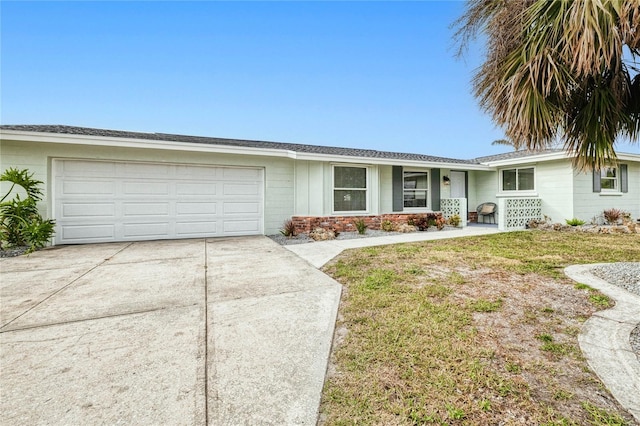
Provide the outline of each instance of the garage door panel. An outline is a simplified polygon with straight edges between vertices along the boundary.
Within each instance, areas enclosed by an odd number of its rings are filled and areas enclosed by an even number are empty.
[[[169,195],[169,183],[165,182],[133,182],[129,181],[124,183],[123,191],[124,195]]]
[[[119,166],[119,175],[124,177],[149,178],[165,177],[169,176],[173,167],[172,165],[163,164],[141,163],[117,163]]]
[[[196,195],[215,196],[217,192],[217,185],[211,182],[197,183],[178,183],[176,186],[176,191],[177,195]]]
[[[220,180],[222,177],[222,173],[220,168],[201,166],[175,165],[176,177],[184,177],[197,178],[197,180],[207,180],[211,181]]]
[[[65,240],[71,240],[79,242],[85,242],[113,241],[116,236],[115,232],[116,228],[114,224],[94,224],[92,225],[66,226],[62,228],[62,238]]]
[[[259,193],[259,187],[257,183],[224,183],[223,190],[223,196],[245,196],[247,195],[252,196],[257,196]]]
[[[176,223],[176,234],[181,237],[187,237],[200,236],[204,234],[211,236],[215,236],[217,231],[217,221],[203,221],[199,222],[193,221],[187,222],[180,222]]]
[[[116,175],[116,163],[108,162],[93,162],[70,160],[64,160],[64,173],[66,177],[77,176],[83,177],[100,176],[112,176]]]
[[[217,203],[213,202],[178,202],[176,205],[176,211],[177,215],[194,215],[211,214],[215,215],[217,211]]]
[[[251,214],[255,215],[260,213],[260,204],[256,202],[257,203],[245,202],[225,202],[223,205],[224,215],[242,215]]]
[[[66,203],[62,205],[62,218],[87,217],[115,217],[115,205],[112,203]]]
[[[144,223],[130,222],[123,225],[123,236],[126,238],[138,238],[143,237],[147,238],[151,237],[156,238],[167,238],[169,235],[170,226],[168,222],[152,223]]]
[[[124,203],[123,215],[128,217],[131,216],[168,216],[170,212],[170,207],[169,203]]]
[[[260,227],[259,220],[225,220],[223,226],[224,233],[228,235],[247,235],[251,233],[257,233]]]
[[[65,181],[62,186],[62,195],[80,195],[91,194],[110,195],[114,195],[116,187],[115,182],[111,181],[97,180],[95,181]]]
[[[55,180],[54,185],[56,189],[54,215],[57,224],[56,243],[81,243],[111,241],[119,241],[261,234],[263,227],[263,173],[262,169],[205,166],[72,160],[54,160]]]

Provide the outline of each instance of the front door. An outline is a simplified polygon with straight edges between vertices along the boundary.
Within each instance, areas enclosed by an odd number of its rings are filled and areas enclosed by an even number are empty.
[[[450,171],[450,177],[451,193],[450,198],[466,198],[466,172],[462,171]]]

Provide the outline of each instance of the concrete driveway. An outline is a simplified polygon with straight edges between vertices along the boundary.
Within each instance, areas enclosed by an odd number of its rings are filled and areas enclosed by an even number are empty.
[[[142,242],[56,247],[18,258],[0,259],[0,401],[3,424],[171,424],[200,425],[315,424],[341,290],[340,285],[298,257],[265,237],[241,237],[237,238]]]

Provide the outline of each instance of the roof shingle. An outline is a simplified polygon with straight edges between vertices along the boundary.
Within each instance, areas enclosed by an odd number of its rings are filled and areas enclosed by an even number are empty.
[[[285,150],[302,153],[320,154],[341,156],[418,161],[442,163],[477,164],[476,160],[464,160],[411,153],[404,153],[362,149],[300,144],[250,140],[232,139],[157,133],[148,133],[78,127],[62,125],[0,125],[0,129],[31,132],[121,138],[174,142],[193,143],[224,146],[243,147]]]

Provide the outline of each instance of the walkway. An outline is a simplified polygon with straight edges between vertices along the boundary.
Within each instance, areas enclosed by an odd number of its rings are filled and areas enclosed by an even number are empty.
[[[287,245],[284,247],[293,252],[307,261],[317,268],[320,268],[344,250],[357,248],[393,244],[446,239],[493,234],[500,233],[496,227],[469,226],[461,229],[439,231],[417,232],[402,234],[394,234],[389,236],[353,239],[324,241],[304,244]]]

